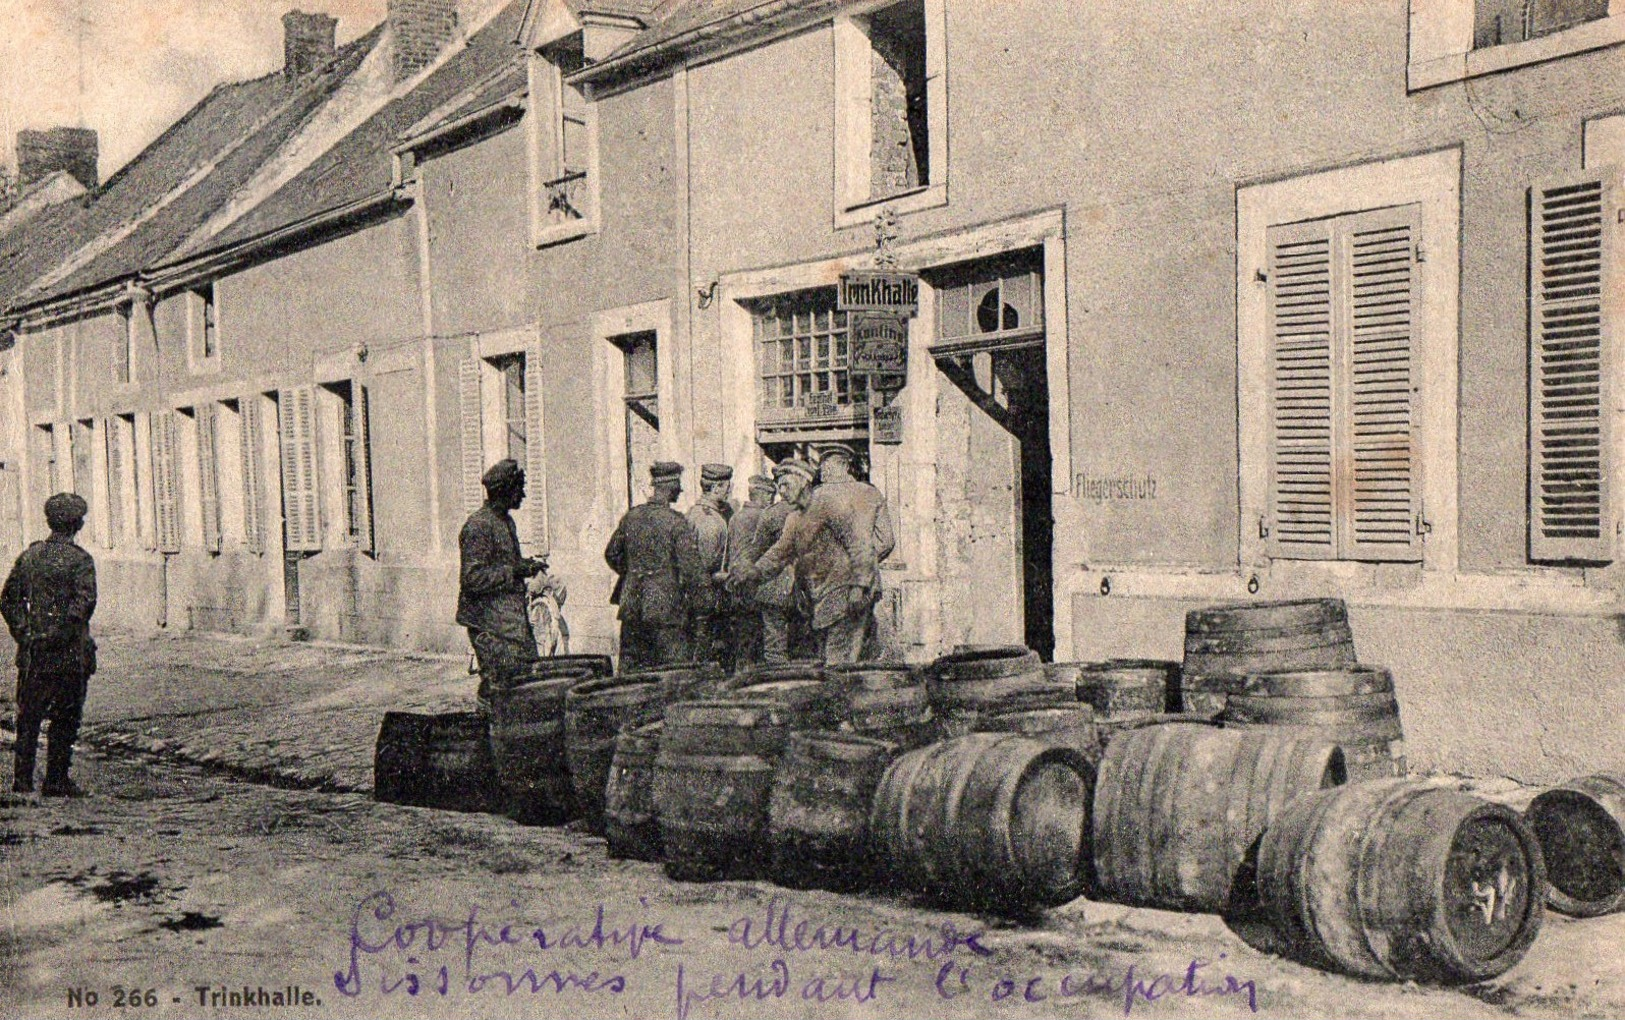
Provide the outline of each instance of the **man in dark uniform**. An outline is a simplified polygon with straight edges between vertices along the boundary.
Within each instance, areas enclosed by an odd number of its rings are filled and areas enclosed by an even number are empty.
[[[762,518],[773,503],[775,484],[772,478],[754,475],[748,482],[748,500],[733,515],[729,522],[726,553],[721,578],[725,580],[727,571],[735,560],[751,554]],[[762,655],[762,614],[752,592],[728,593],[724,590],[723,597],[727,599],[730,625],[730,645],[735,666],[760,662]]]
[[[46,500],[44,511],[51,533],[46,540],[31,544],[19,557],[0,591],[0,611],[18,647],[17,721],[13,791],[32,792],[39,735],[43,720],[50,719],[46,773],[41,792],[46,796],[79,796],[83,794],[69,777],[73,747],[79,729],[89,676],[95,672],[95,645],[89,634],[89,622],[98,601],[93,557],[74,542],[88,510],[86,501],[74,493],[59,493]]]
[[[730,523],[734,510],[731,502],[732,468],[723,464],[708,463],[701,466],[701,496],[685,515],[693,529],[711,594],[703,606],[696,605],[691,620],[692,651],[696,660],[720,662],[726,669],[732,666],[729,644],[730,618],[723,582]]]
[[[659,461],[651,467],[652,496],[648,501],[627,511],[605,549],[605,561],[619,576],[610,603],[619,605],[621,671],[652,667],[689,660],[689,651],[684,629],[690,614],[710,611],[712,581],[704,566],[692,526],[671,507],[681,492],[681,464]]]
[[[456,622],[467,628],[481,675],[479,693],[481,697],[529,673],[539,657],[528,611],[526,581],[545,570],[545,561],[523,557],[511,511],[519,508],[525,497],[526,476],[515,460],[505,459],[492,466],[481,479],[487,494],[486,502],[467,519],[460,533],[460,584]]]
[[[815,469],[803,459],[791,458],[776,465],[773,471],[778,499],[764,512],[752,542],[730,557],[734,570],[752,564],[781,538],[787,526],[804,508],[808,490],[815,476]],[[754,586],[754,599],[760,614],[762,632],[763,660],[770,664],[781,664],[790,661],[793,644],[807,627],[797,608],[795,567],[789,566],[777,576]]]

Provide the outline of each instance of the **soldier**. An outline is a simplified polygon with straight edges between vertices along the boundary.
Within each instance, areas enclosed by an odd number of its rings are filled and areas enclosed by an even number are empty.
[[[52,534],[45,540],[31,544],[19,557],[0,591],[0,611],[17,645],[18,684],[13,791],[32,793],[39,733],[43,720],[50,719],[46,773],[41,792],[46,796],[78,797],[83,793],[70,779],[71,758],[90,677],[96,670],[95,644],[89,634],[89,622],[98,601],[93,557],[74,542],[88,509],[85,499],[73,493],[59,493],[48,498],[43,509]]]
[[[777,500],[764,512],[752,543],[733,559],[737,566],[747,566],[755,562],[781,538],[787,526],[802,510],[815,472],[810,464],[800,459],[789,459],[776,466],[773,472],[777,490]],[[787,567],[776,577],[755,586],[754,599],[760,611],[764,662],[781,665],[790,659],[793,638],[806,624],[797,611],[795,594],[796,580],[794,565]]]
[[[527,580],[547,569],[545,561],[522,557],[512,513],[525,499],[526,476],[515,460],[505,459],[492,466],[481,479],[487,495],[486,502],[467,519],[460,533],[460,584],[456,622],[467,628],[480,672],[479,696],[483,696],[530,673],[539,657],[527,604]]]
[[[701,496],[687,512],[687,520],[693,529],[711,593],[704,608],[697,606],[691,620],[691,638],[695,659],[702,661],[716,661],[731,669],[732,657],[729,647],[730,620],[723,583],[730,523],[734,510],[730,500],[732,467],[715,463],[701,466]]]
[[[730,519],[723,577],[734,561],[744,558],[744,562],[751,562],[760,553],[753,548],[762,519],[773,503],[775,484],[773,479],[765,476],[754,476],[749,479],[748,500]],[[743,665],[760,661],[762,652],[762,614],[752,593],[723,593],[728,600],[730,627],[729,641],[735,665]]]
[[[605,561],[619,576],[610,601],[618,605],[621,624],[620,667],[623,672],[639,668],[653,668],[690,658],[684,628],[691,613],[709,613],[712,583],[702,560],[692,526],[671,507],[681,492],[682,465],[660,461],[651,467],[652,498],[626,512],[605,549]]]
[[[824,661],[831,663],[856,663],[866,653],[866,638],[872,647],[875,624],[873,610],[882,592],[878,566],[891,552],[895,541],[884,497],[877,488],[850,476],[853,451],[843,444],[830,444],[822,448],[819,467],[820,483],[807,499],[806,509],[785,531],[782,537],[755,563],[742,569],[733,584],[748,584],[775,575],[793,563],[813,599],[812,627],[817,631]]]

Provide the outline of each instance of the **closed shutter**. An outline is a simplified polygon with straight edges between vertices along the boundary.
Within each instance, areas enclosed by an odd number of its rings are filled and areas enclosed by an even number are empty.
[[[1607,562],[1613,558],[1614,512],[1610,478],[1613,350],[1619,288],[1612,235],[1618,228],[1618,200],[1614,180],[1594,174],[1545,181],[1531,189],[1530,264],[1530,373],[1529,454],[1530,554],[1533,560]]]
[[[123,443],[123,431],[121,419],[117,417],[105,419],[103,429],[106,445],[108,472],[108,490],[107,494],[109,529],[108,542],[109,547],[123,545],[126,532],[125,474],[126,470]]]
[[[321,550],[321,526],[316,472],[314,388],[308,386],[282,390],[278,394],[284,534],[284,550],[290,552],[311,552]]]
[[[375,553],[371,483],[370,432],[370,404],[368,388],[357,382],[352,384],[354,444],[355,498],[353,526],[358,547],[367,553]]]
[[[173,411],[162,411],[155,414],[152,419],[153,473],[157,547],[163,553],[178,553],[181,547],[177,460],[178,432],[177,413]]]
[[[211,401],[198,405],[196,410],[199,493],[203,549],[210,552],[219,552],[221,543],[221,520],[217,468],[217,405]]]
[[[478,359],[466,359],[459,364],[459,397],[462,481],[462,501],[465,514],[471,513],[483,504],[484,498],[481,478],[483,473],[482,426],[480,388],[480,363]]]
[[[1332,241],[1330,220],[1270,228],[1267,234],[1269,257],[1268,281],[1270,476],[1269,490],[1270,552],[1276,557],[1321,559],[1335,556],[1333,457],[1333,356]]]
[[[531,555],[545,555],[549,547],[547,483],[540,344],[533,344],[525,356],[525,376],[526,455],[527,497],[529,503]]]
[[[263,417],[262,400],[257,393],[244,398],[241,404],[241,449],[244,498],[244,540],[249,552],[262,555],[266,550],[265,519],[265,488],[262,470]]]

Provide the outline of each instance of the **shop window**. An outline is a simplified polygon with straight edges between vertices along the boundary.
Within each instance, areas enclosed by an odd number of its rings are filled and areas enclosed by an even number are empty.
[[[866,436],[869,396],[867,375],[849,372],[850,339],[848,314],[835,309],[835,289],[824,288],[753,302],[753,335],[758,364],[758,428],[762,441],[791,441],[821,432],[850,434],[860,428]]]

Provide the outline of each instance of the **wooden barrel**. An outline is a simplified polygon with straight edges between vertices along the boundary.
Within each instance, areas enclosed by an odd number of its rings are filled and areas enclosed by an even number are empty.
[[[1016,734],[977,733],[931,745],[897,757],[881,779],[870,816],[871,843],[886,874],[899,883],[961,905],[1023,911],[1066,903],[1083,892],[1088,854],[1091,766],[1079,753]]]
[[[566,759],[578,808],[592,833],[603,835],[606,787],[614,754],[617,735],[625,728],[659,721],[671,696],[669,688],[663,683],[618,677],[601,677],[575,685],[566,695],[565,712]]]
[[[1036,707],[1076,700],[1075,689],[1053,679],[1047,674],[1036,652],[1015,646],[1001,646],[952,654],[938,659],[926,670],[928,694],[933,709],[944,717],[958,710],[985,711],[996,708]]]
[[[375,747],[374,797],[379,801],[460,811],[497,811],[503,802],[488,737],[488,722],[483,714],[475,712],[432,714],[387,711],[382,722]]]
[[[1258,852],[1258,883],[1264,911],[1292,954],[1313,965],[1368,978],[1460,984],[1491,979],[1517,964],[1537,934],[1543,917],[1545,874],[1537,838],[1513,809],[1446,788],[1397,778],[1356,784],[1301,797],[1267,829]]]
[[[591,677],[608,677],[614,673],[613,661],[609,655],[584,653],[577,653],[543,657],[538,662],[538,666],[533,672],[539,678],[547,678],[585,669]]]
[[[665,711],[661,750],[683,753],[734,755],[756,755],[775,760],[781,753],[791,728],[783,706],[770,701],[728,700],[704,700],[669,704]]]
[[[1345,782],[1343,755],[1335,744],[1261,729],[1240,731],[1193,723],[1172,723],[1127,730],[1108,742],[1094,789],[1093,852],[1097,898],[1129,905],[1223,913],[1230,904],[1232,888],[1254,841],[1297,795]]]
[[[823,681],[826,676],[824,663],[818,660],[797,660],[791,662],[772,664],[758,664],[736,671],[728,683],[729,689],[736,690],[741,687],[778,681],[795,680],[806,680]]]
[[[1287,726],[1308,731],[1342,746],[1350,782],[1405,775],[1403,730],[1389,670],[1366,666],[1354,666],[1347,669],[1266,673],[1230,678],[1226,708],[1219,718],[1228,727],[1252,725]]]
[[[671,664],[653,669],[625,672],[618,675],[629,682],[659,682],[670,691],[669,701],[702,699],[722,696],[728,684],[728,676],[717,662],[684,662]]]
[[[1339,598],[1291,601],[1226,604],[1188,612],[1186,619],[1182,699],[1185,710],[1217,710],[1223,707],[1217,696],[1225,690],[1223,678],[1263,672],[1334,669],[1356,665],[1357,657],[1344,603]]]
[[[1076,751],[1092,764],[1099,763],[1102,751],[1102,744],[1091,707],[1084,704],[1020,710],[983,715],[976,721],[977,732],[995,732],[1018,733],[1036,740]]]
[[[923,677],[913,668],[903,663],[884,663],[877,662],[832,666],[827,668],[826,675],[844,699],[844,718],[857,733],[882,732],[925,723],[930,717],[929,695]]]
[[[1164,713],[1168,699],[1166,670],[1155,666],[1145,666],[1130,660],[1113,660],[1105,662],[1081,664],[1075,680],[1076,700],[1090,705],[1099,716],[1116,719],[1132,718]]]
[[[769,873],[776,883],[793,888],[853,889],[866,884],[872,870],[868,844],[869,812],[877,784],[899,749],[887,742],[840,732],[818,731],[792,734],[777,769],[770,797],[768,827]]]
[[[729,695],[730,700],[749,701],[766,701],[783,707],[786,724],[793,730],[815,730],[832,728],[838,724],[840,712],[835,690],[822,679],[782,679],[753,684],[735,689]]]
[[[533,681],[510,689],[491,691],[485,703],[490,716],[490,740],[498,775],[507,794],[509,816],[526,824],[561,824],[575,816],[577,808],[568,770],[564,719],[567,692],[590,677],[579,668],[574,673],[552,679]]]
[[[659,862],[663,853],[653,793],[654,767],[664,722],[655,722],[646,725],[622,730],[617,737],[605,794],[604,827],[610,857]]]
[[[1538,794],[1523,815],[1541,845],[1550,885],[1547,903],[1553,908],[1570,916],[1593,917],[1625,909],[1625,776],[1600,774],[1573,780]]]

